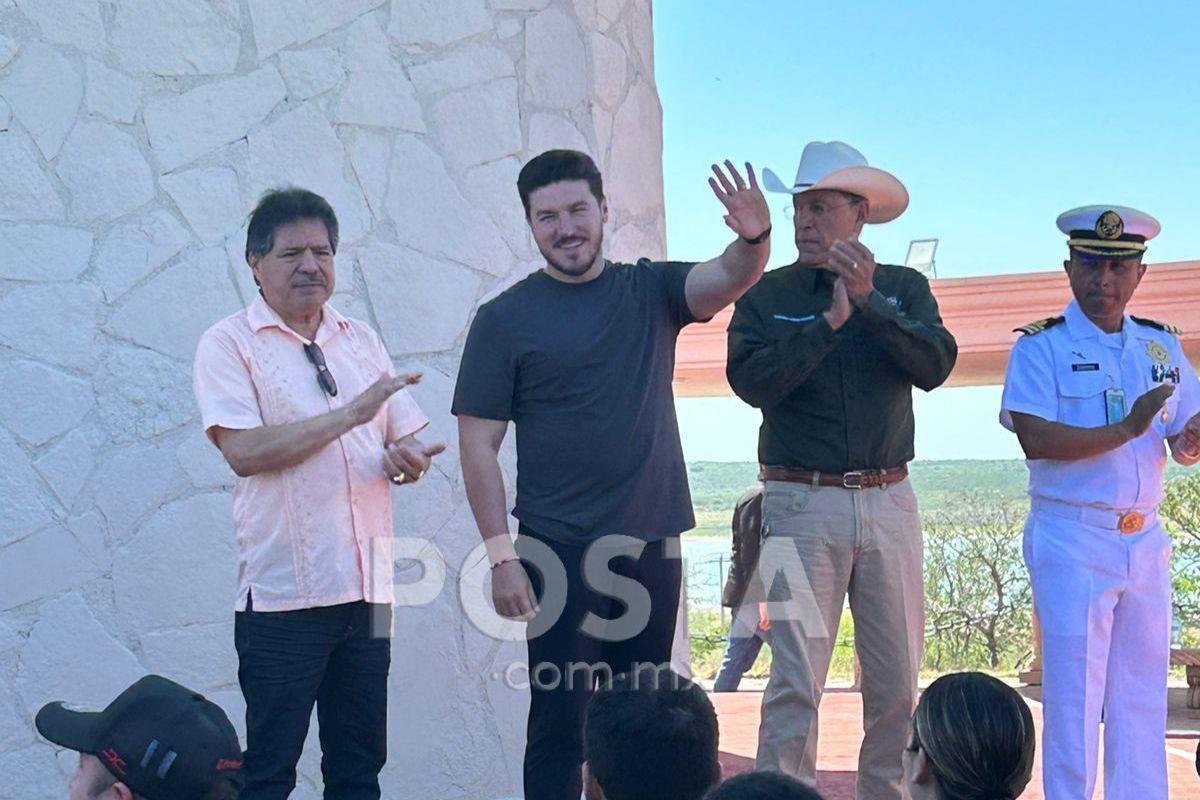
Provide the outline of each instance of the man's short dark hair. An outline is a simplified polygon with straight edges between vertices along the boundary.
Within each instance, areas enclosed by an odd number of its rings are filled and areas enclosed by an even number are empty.
[[[773,772],[750,772],[731,778],[715,788],[705,796],[705,800],[823,800],[818,792],[790,776]]]
[[[270,252],[274,245],[275,233],[279,227],[298,220],[307,219],[317,219],[325,225],[332,251],[336,253],[338,242],[338,221],[330,204],[320,195],[302,188],[273,189],[265,193],[249,217],[245,255],[248,262],[251,255],[260,258]]]
[[[587,154],[572,150],[561,149],[546,151],[530,160],[520,171],[517,182],[517,188],[527,216],[530,211],[530,196],[533,191],[551,184],[564,181],[585,180],[598,204],[604,200],[602,177],[594,161]]]
[[[590,701],[585,719],[584,750],[590,771],[608,800],[699,800],[719,777],[717,718],[713,707],[703,689],[664,666],[646,665],[635,671],[615,677],[610,688],[598,691]]]

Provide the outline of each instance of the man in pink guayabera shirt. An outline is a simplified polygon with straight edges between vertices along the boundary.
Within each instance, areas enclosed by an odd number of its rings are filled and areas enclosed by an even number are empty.
[[[326,303],[334,288],[338,222],[328,202],[312,192],[295,188],[266,193],[250,217],[245,256],[261,293],[248,307],[218,322],[200,338],[194,365],[194,388],[205,431],[238,476],[234,493],[234,526],[240,549],[235,631],[240,683],[246,702],[245,800],[281,800],[291,793],[313,706],[317,706],[325,797],[353,800],[379,799],[378,775],[386,759],[386,703],[392,605],[391,487],[419,481],[444,444],[424,445],[415,436],[429,422],[403,387],[419,380],[420,374],[397,375],[380,337],[364,323],[341,315]]]

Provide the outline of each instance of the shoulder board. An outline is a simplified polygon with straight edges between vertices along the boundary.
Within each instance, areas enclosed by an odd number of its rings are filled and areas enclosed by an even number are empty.
[[[1143,318],[1131,315],[1131,319],[1135,322],[1142,325],[1164,331],[1178,336],[1183,334],[1183,330],[1177,326],[1147,318]]]
[[[1063,322],[1065,318],[1062,316],[1057,316],[1036,321],[1016,328],[1013,332],[1019,332],[1025,335],[1032,335],[1040,333],[1053,327]]]

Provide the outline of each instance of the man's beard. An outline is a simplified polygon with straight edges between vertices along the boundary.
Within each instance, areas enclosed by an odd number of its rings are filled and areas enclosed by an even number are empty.
[[[570,277],[578,277],[584,274],[593,266],[600,251],[603,241],[603,231],[597,238],[594,245],[589,249],[586,243],[580,246],[581,258],[576,264],[555,259],[555,251],[554,247],[547,249],[538,248],[550,267]]]

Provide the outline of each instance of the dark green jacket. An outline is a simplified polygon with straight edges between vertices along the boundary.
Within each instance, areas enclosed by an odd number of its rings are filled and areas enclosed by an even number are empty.
[[[822,316],[832,301],[832,272],[792,265],[768,272],[738,300],[728,331],[727,379],[737,396],[764,413],[759,440],[759,461],[764,464],[833,473],[897,467],[913,459],[914,424],[911,391],[913,386],[929,391],[944,383],[955,363],[958,345],[943,324],[926,277],[907,267],[877,265],[874,293],[836,333]]]

